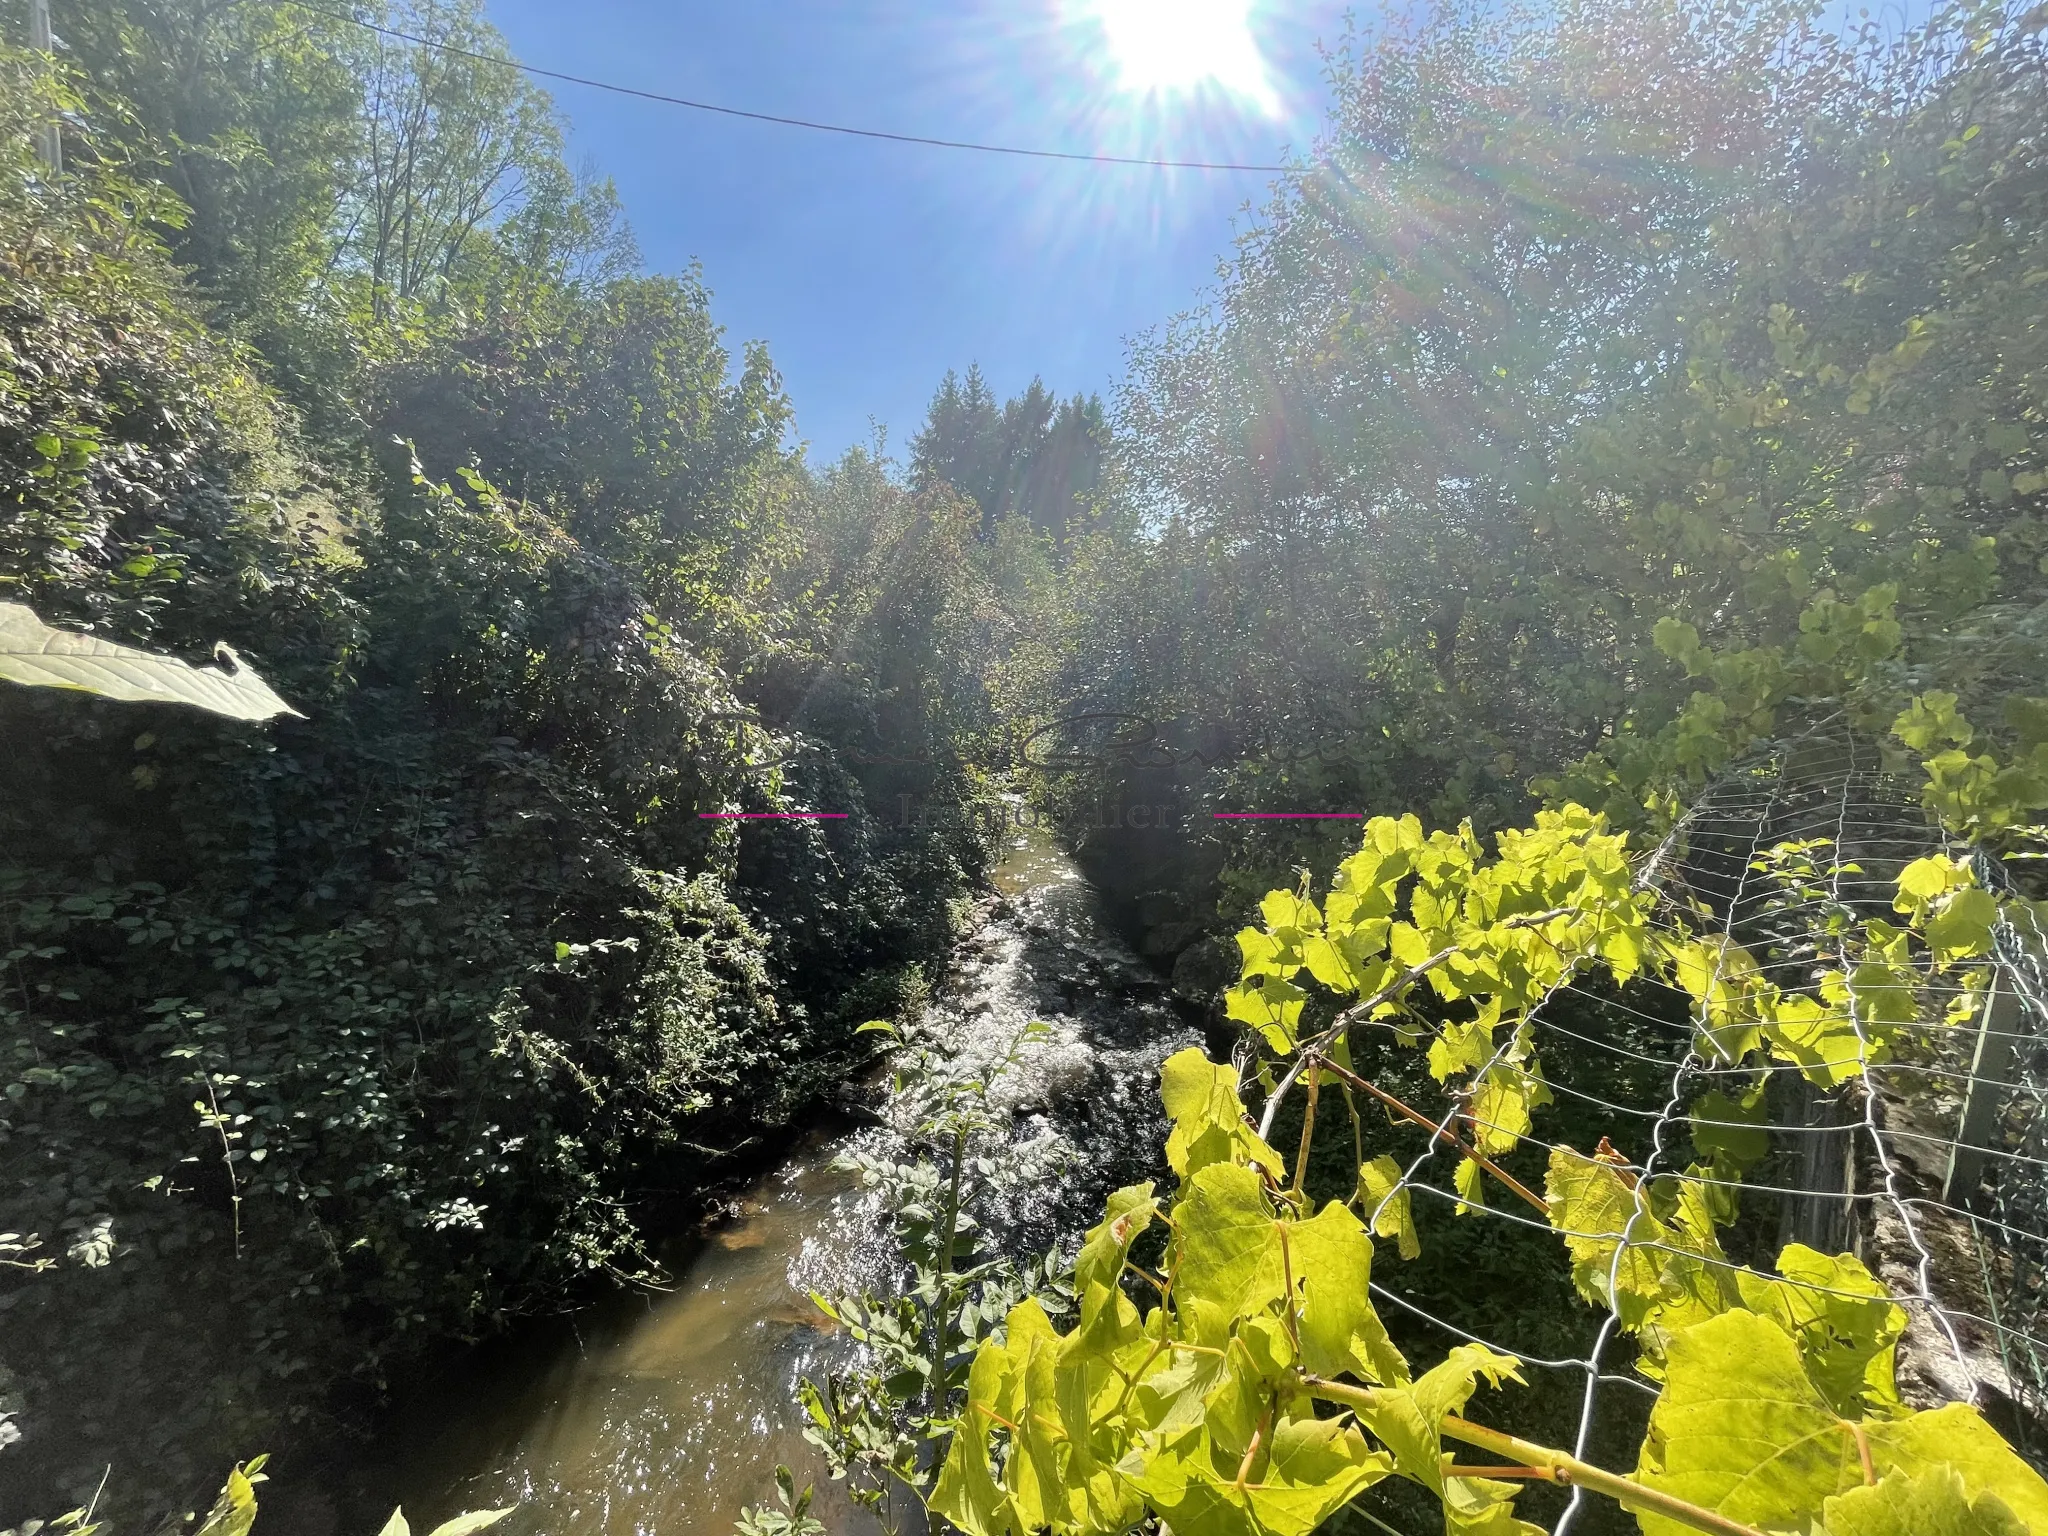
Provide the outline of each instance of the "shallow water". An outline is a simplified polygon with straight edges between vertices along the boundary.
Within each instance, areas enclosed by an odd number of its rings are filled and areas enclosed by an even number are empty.
[[[816,1512],[835,1536],[872,1536],[880,1527],[831,1483],[817,1454],[802,1438],[795,1384],[848,1358],[851,1342],[834,1334],[807,1297],[884,1281],[895,1258],[875,1203],[832,1165],[840,1153],[890,1132],[868,1129],[816,1137],[752,1190],[739,1219],[671,1263],[675,1289],[586,1317],[558,1348],[535,1348],[422,1414],[437,1430],[413,1438],[418,1471],[399,1480],[416,1530],[463,1509],[517,1505],[504,1536],[727,1536],[743,1507],[772,1502],[778,1462],[817,1486]],[[1112,933],[1080,872],[1045,832],[1021,831],[996,875],[998,899],[961,947],[933,1005],[932,1022],[955,1051],[999,1055],[1027,1020],[1046,1020],[1053,1033],[1004,1084],[1019,1137],[1070,1155],[1073,1174],[1010,1192],[991,1226],[1020,1254],[1079,1233],[1111,1187],[1150,1175],[1157,1152],[1156,1063],[1197,1038],[1173,1010],[1164,987]]]

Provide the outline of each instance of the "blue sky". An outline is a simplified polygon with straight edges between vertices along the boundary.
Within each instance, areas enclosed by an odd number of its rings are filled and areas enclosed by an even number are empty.
[[[1264,204],[1270,177],[1057,164],[849,139],[717,117],[551,83],[572,127],[572,154],[615,178],[650,270],[675,272],[700,261],[730,343],[766,341],[796,403],[798,433],[821,459],[868,439],[872,417],[903,447],[944,370],[978,361],[999,393],[1018,391],[1036,374],[1061,393],[1111,390],[1121,374],[1126,340],[1198,301],[1248,204]],[[1247,17],[1270,87],[1261,101],[1255,79],[1169,92],[1141,92],[1102,24],[1105,9],[1185,6],[1190,0],[639,0],[491,0],[490,14],[524,62],[627,85],[758,110],[910,133],[1096,152],[1266,162],[1311,145],[1328,99],[1316,42],[1339,39],[1345,6],[1332,0],[1256,0]]]

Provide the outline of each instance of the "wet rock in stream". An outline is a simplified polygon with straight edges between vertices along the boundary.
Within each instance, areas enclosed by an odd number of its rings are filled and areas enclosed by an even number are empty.
[[[997,1081],[995,1101],[1018,1115],[1017,1137],[1067,1165],[1065,1176],[1008,1192],[997,1222],[1005,1247],[1022,1256],[1074,1237],[1099,1218],[1101,1201],[1110,1190],[1160,1173],[1164,1123],[1158,1100],[1158,1065],[1168,1054],[1201,1041],[1165,981],[1114,934],[1089,888],[1074,878],[1019,889],[988,899],[932,1002],[929,1020],[943,1046],[971,1060],[995,1063],[1033,1020],[1049,1025],[1051,1038],[1025,1046],[1020,1062]]]

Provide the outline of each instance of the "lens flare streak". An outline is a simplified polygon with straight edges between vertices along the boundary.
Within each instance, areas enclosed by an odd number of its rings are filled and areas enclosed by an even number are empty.
[[[1212,85],[1252,102],[1269,116],[1278,116],[1282,107],[1251,24],[1252,0],[1089,0],[1089,11],[1106,36],[1116,67],[1121,89],[1144,95],[1194,91]]]

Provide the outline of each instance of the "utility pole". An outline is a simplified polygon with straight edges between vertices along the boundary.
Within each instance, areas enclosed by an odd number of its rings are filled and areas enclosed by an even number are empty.
[[[54,55],[55,45],[47,0],[29,0],[29,43],[32,50],[45,55]],[[61,140],[58,122],[54,118],[38,125],[35,131],[37,155],[45,167],[53,174],[61,170]]]

